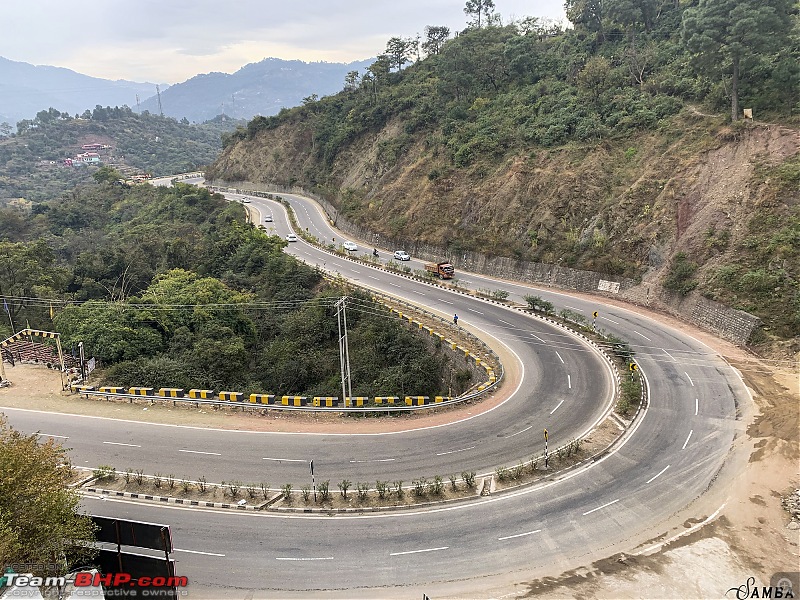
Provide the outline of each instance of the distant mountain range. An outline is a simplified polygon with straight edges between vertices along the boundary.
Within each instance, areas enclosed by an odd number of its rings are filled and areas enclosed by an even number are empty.
[[[191,121],[202,122],[221,114],[238,119],[249,119],[256,115],[268,116],[278,113],[282,107],[290,108],[299,105],[305,97],[315,94],[319,96],[330,95],[343,89],[346,74],[351,71],[363,72],[375,59],[345,63],[307,62],[296,60],[289,61],[275,58],[268,58],[256,63],[248,64],[231,75],[218,72],[198,75],[182,83],[176,84],[161,93],[161,104],[164,115],[180,119],[184,117]],[[151,97],[140,106],[157,115],[159,110],[157,97]]]
[[[307,63],[297,60],[289,61],[268,57],[260,62],[246,65],[233,74],[217,73],[202,74],[175,85],[160,84],[161,108],[165,116],[202,122],[221,114],[240,119],[249,119],[258,114],[266,116],[278,113],[282,107],[291,107],[300,104],[304,98],[314,94],[322,97],[343,89],[345,75],[352,70],[362,71],[374,61],[367,60],[350,63]],[[48,66],[37,66],[0,57],[0,123],[6,122],[12,125],[23,119],[33,119],[39,111],[52,108],[71,114],[80,114],[97,106],[127,106],[137,111],[137,94],[139,99],[138,110],[159,114],[159,104],[155,84],[120,80],[114,81],[87,76],[64,68]]]
[[[33,119],[39,111],[52,108],[71,114],[79,114],[98,105],[105,106],[127,106],[135,109],[137,93],[142,100],[156,93],[155,84],[131,82],[122,80],[114,81],[92,77],[80,74],[65,68],[46,66],[37,66],[0,57],[0,123],[6,122],[12,125],[23,119]]]

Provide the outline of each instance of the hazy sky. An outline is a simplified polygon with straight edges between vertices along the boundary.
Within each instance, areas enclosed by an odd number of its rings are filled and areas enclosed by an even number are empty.
[[[446,25],[453,31],[464,29],[466,22],[463,0],[207,0],[105,0],[87,3],[46,0],[4,2],[0,32],[0,57],[33,64],[58,66],[96,77],[158,83],[179,83],[197,74],[215,71],[234,72],[246,64],[270,57],[311,61],[345,62],[370,58],[384,51],[387,40],[393,36],[410,37],[423,32],[425,25]],[[563,19],[563,0],[493,0],[505,23],[527,15],[559,21]]]

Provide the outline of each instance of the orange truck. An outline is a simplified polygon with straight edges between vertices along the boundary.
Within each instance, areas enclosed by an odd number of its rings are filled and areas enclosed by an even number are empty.
[[[452,264],[448,262],[439,262],[437,263],[426,263],[425,266],[426,271],[437,275],[441,279],[451,279],[454,274],[454,268]]]

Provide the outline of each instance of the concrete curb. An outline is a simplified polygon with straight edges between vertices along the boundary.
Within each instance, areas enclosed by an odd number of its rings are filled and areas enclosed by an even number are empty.
[[[474,495],[461,498],[411,504],[410,505],[343,508],[280,507],[271,507],[283,494],[279,492],[269,500],[255,505],[241,505],[228,503],[201,501],[149,494],[125,492],[100,488],[83,488],[78,490],[82,495],[99,494],[114,498],[125,498],[142,501],[160,502],[200,508],[209,508],[235,510],[245,510],[280,513],[321,514],[348,514],[370,512],[389,512],[399,510],[417,509],[439,505],[473,501]]]
[[[216,508],[242,510],[260,510],[261,505],[242,505],[226,503],[201,501],[146,494],[135,493],[103,489],[101,488],[84,488],[79,491],[85,495],[93,493],[111,497],[121,497],[140,500],[160,502],[203,508]]]

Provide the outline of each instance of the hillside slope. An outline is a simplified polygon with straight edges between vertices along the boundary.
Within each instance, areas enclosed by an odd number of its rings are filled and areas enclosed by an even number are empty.
[[[672,129],[683,132],[679,139],[647,132],[627,140],[510,157],[493,171],[480,177],[453,170],[433,179],[428,174],[442,167],[441,160],[426,150],[424,140],[415,140],[403,156],[382,174],[381,152],[385,142],[396,138],[398,124],[390,124],[377,135],[357,139],[332,163],[331,172],[343,192],[328,196],[343,214],[387,238],[418,239],[450,248],[453,257],[465,250],[527,259],[636,278],[685,294],[695,287],[706,296],[759,316],[780,339],[798,336],[798,265],[800,261],[800,201],[797,190],[800,167],[800,132],[786,127],[760,124],[735,129],[689,111],[676,118]],[[298,177],[315,164],[306,128],[290,123],[225,149],[212,174],[222,179],[314,187],[313,183]]]
[[[0,135],[0,207],[19,198],[34,202],[56,198],[79,183],[90,181],[99,165],[110,165],[126,175],[147,172],[156,176],[174,174],[194,170],[215,159],[221,148],[221,135],[235,128],[237,122],[224,118],[197,125],[151,114],[137,114],[127,107],[97,107],[79,119],[53,109],[42,111],[31,121],[23,121],[18,133],[7,136]],[[108,147],[99,151],[99,163],[95,165],[76,162],[78,166],[65,164],[65,160],[84,152],[84,144],[102,144]]]

